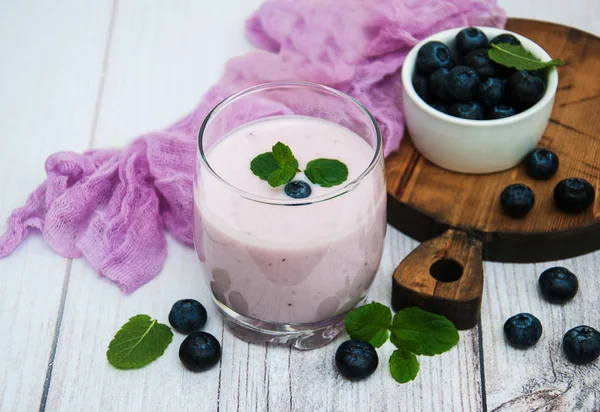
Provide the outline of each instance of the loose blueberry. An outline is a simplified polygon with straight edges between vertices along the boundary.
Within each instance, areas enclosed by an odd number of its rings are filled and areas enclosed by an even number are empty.
[[[527,174],[536,179],[541,180],[548,180],[556,174],[559,166],[559,160],[556,154],[549,150],[541,148],[537,148],[528,154],[525,160],[525,167]]]
[[[487,118],[491,120],[506,118],[515,115],[516,113],[515,109],[511,106],[501,104],[493,107],[488,110],[487,114]]]
[[[487,36],[479,29],[474,27],[470,27],[460,31],[456,36],[456,48],[461,54],[465,55],[471,51],[483,48],[487,48],[489,44]]]
[[[472,102],[467,102],[465,103],[455,103],[450,106],[448,115],[449,114],[453,116],[465,119],[476,120],[484,120],[484,112],[483,108],[480,103]]]
[[[545,93],[546,89],[546,84],[542,78],[536,73],[532,71],[517,71],[509,75],[506,86],[506,92],[507,100],[514,106],[522,110],[528,109],[541,100]]]
[[[285,193],[290,197],[298,199],[305,198],[311,195],[312,190],[309,184],[305,182],[301,181],[292,181],[287,183],[284,189]]]
[[[572,299],[576,294],[578,290],[578,278],[570,271],[563,267],[553,267],[544,271],[540,276],[538,282],[543,297],[548,301],[554,303],[564,303]]]
[[[539,320],[533,315],[526,313],[520,313],[508,319],[504,325],[504,333],[509,344],[514,347],[520,349],[526,349],[535,345],[539,340],[542,334],[542,326]]]
[[[432,94],[438,101],[445,102],[452,100],[452,96],[448,92],[446,80],[450,69],[446,68],[441,68],[432,73],[429,79],[430,90]]]
[[[490,77],[480,83],[478,91],[478,96],[479,100],[484,106],[488,107],[492,107],[497,105],[501,102],[504,97],[504,93],[506,81],[501,79]]]
[[[172,307],[168,316],[169,322],[173,327],[173,328],[182,333],[187,334],[194,332],[200,329],[205,325],[207,318],[207,313],[203,305],[194,299],[184,299],[176,302]]]
[[[187,368],[195,372],[201,372],[209,369],[218,363],[221,355],[221,348],[219,343],[213,335],[205,332],[195,332],[186,337],[180,346],[179,355],[180,360]]]
[[[560,210],[567,213],[579,213],[585,211],[588,207],[592,205],[595,199],[595,191],[592,185],[584,179],[576,178],[568,178],[558,183],[553,192],[555,203]]]
[[[514,35],[507,33],[503,33],[493,38],[490,42],[490,44],[503,44],[520,45],[521,43]]]
[[[447,90],[454,100],[461,102],[466,102],[474,100],[477,94],[480,81],[477,72],[471,68],[466,66],[457,66],[450,70],[446,78]]]
[[[535,200],[534,192],[527,186],[523,184],[512,184],[503,190],[500,197],[500,203],[505,213],[512,218],[521,218],[527,215],[533,207]]]
[[[489,58],[488,53],[488,48],[484,49],[479,49],[469,52],[464,59],[463,64],[472,68],[477,72],[481,79],[483,79],[491,77],[495,77],[496,73],[496,69],[497,65]]]
[[[429,85],[429,81],[426,76],[420,74],[416,74],[413,78],[413,86],[417,94],[426,102],[430,101],[431,97],[430,87]]]
[[[378,365],[378,356],[373,346],[368,342],[356,340],[349,340],[342,343],[337,349],[335,357],[335,362],[338,369],[343,376],[349,379],[361,380],[369,376],[375,371]]]
[[[590,326],[580,325],[566,332],[563,338],[563,350],[568,360],[573,363],[578,364],[584,364],[592,362],[600,356],[600,332]]]
[[[451,52],[447,46],[443,43],[438,41],[434,41],[424,44],[417,53],[416,64],[417,71],[423,74],[429,74],[440,68],[449,68],[453,66]]]
[[[448,114],[449,114],[449,107],[447,104],[438,102],[436,102],[431,104],[431,107],[443,113]]]

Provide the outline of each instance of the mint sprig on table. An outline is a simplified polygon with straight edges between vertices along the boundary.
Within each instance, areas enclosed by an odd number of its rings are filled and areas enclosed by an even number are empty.
[[[298,162],[291,151],[290,147],[278,141],[272,148],[271,152],[263,153],[257,156],[251,161],[250,166],[251,171],[262,180],[266,180],[271,187],[276,187],[286,184],[292,180],[296,174],[301,171],[298,167]],[[309,161],[307,167],[304,173],[313,184],[317,184],[326,187],[331,187],[343,183],[348,178],[348,167],[342,162],[335,159],[330,159],[320,158]]]
[[[563,60],[555,59],[544,63],[521,45],[514,45],[506,43],[496,44],[492,43],[488,53],[489,58],[495,62],[504,66],[514,68],[518,70],[530,70],[534,71],[544,69],[555,66],[560,66],[564,65]]]
[[[121,328],[110,343],[106,355],[110,364],[119,369],[136,369],[145,366],[160,357],[171,342],[173,337],[173,333],[167,325],[161,324],[144,314],[140,314],[132,317]]]
[[[422,355],[431,356],[448,351],[458,343],[459,337],[457,329],[446,317],[423,310],[417,307],[409,307],[398,312],[393,316],[390,308],[377,302],[373,302],[350,311],[345,318],[346,331],[352,339],[367,341],[375,347],[380,347],[389,339],[397,348],[390,357],[389,363],[391,376],[399,383],[406,383],[412,380],[417,376],[419,369],[419,363],[416,355]]]

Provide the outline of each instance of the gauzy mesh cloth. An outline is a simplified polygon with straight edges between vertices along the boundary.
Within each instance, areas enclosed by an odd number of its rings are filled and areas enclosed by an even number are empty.
[[[386,155],[398,148],[403,132],[403,121],[399,70],[407,53],[419,40],[444,29],[473,25],[502,27],[507,19],[495,0],[276,0],[267,2],[246,22],[247,34],[258,50],[230,60],[220,81],[207,92],[198,106],[188,115],[167,129],[143,135],[121,150],[92,150],[84,153],[60,152],[50,156],[45,163],[47,178],[29,197],[24,206],[15,210],[8,220],[7,232],[0,238],[0,257],[6,257],[19,246],[31,228],[39,230],[50,247],[63,256],[70,258],[86,257],[99,274],[112,280],[126,293],[130,293],[156,276],[162,267],[166,254],[165,230],[188,246],[193,246],[193,180],[197,152],[196,140],[201,123],[212,107],[230,94],[256,84],[281,80],[300,80],[328,85],[354,96],[373,113],[381,128]],[[253,102],[246,110],[268,112],[273,109],[267,102]]]

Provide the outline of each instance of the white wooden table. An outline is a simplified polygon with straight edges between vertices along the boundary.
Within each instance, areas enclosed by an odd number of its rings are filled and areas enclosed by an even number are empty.
[[[565,330],[582,323],[600,328],[600,252],[561,262],[578,274],[582,293],[572,302],[563,307],[546,304],[538,295],[535,283],[540,272],[554,263],[520,265],[485,263],[486,280],[481,323],[477,328],[461,333],[461,343],[451,351],[435,358],[420,357],[421,370],[415,382],[398,386],[389,375],[386,361],[393,348],[389,343],[380,350],[381,367],[367,381],[352,383],[340,378],[333,365],[333,355],[341,339],[324,348],[307,353],[269,345],[250,345],[235,338],[224,328],[199,277],[199,266],[194,252],[170,239],[168,259],[160,276],[128,297],[114,285],[96,275],[84,260],[70,261],[51,252],[38,236],[32,236],[16,253],[0,262],[0,411],[165,411],[176,410],[215,411],[596,411],[600,410],[600,362],[583,368],[567,363],[559,343]],[[228,57],[251,50],[243,34],[243,20],[260,4],[260,0],[183,1],[145,0],[0,0],[0,220],[4,219],[44,177],[43,162],[49,154],[61,150],[83,151],[88,148],[120,146],[143,132],[163,127],[191,109],[211,84],[217,80]],[[222,342],[223,353],[221,365],[199,375],[187,371],[178,360],[178,347],[184,336],[177,334],[163,357],[139,371],[117,371],[106,362],[105,351],[116,330],[132,315],[146,313],[166,323],[171,304],[183,297],[196,297],[207,304],[209,319],[206,329]],[[520,16],[565,23],[600,35],[600,3],[596,0],[499,0],[511,16]],[[521,310],[537,314],[544,326],[544,335],[535,348],[524,352],[511,349],[503,342],[502,326],[505,319]],[[369,298],[389,303],[392,269],[418,244],[390,227],[382,267]]]

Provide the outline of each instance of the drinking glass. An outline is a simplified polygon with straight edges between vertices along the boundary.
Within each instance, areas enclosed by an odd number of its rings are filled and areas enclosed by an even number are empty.
[[[275,82],[255,86],[234,94],[217,105],[206,117],[199,132],[197,169],[194,184],[194,242],[212,297],[228,328],[238,337],[248,342],[270,342],[290,345],[300,349],[312,349],[330,342],[343,328],[344,315],[364,300],[379,268],[386,229],[386,193],[381,134],[375,120],[368,110],[353,98],[337,90],[317,84],[298,82]],[[299,126],[306,117],[321,119],[341,125],[364,140],[370,161],[358,177],[331,188],[320,195],[303,199],[276,199],[259,195],[234,186],[216,172],[208,159],[212,146],[240,128],[280,117],[297,116]],[[344,140],[339,141],[339,158],[344,159]],[[297,145],[307,145],[306,141],[298,141]]]

